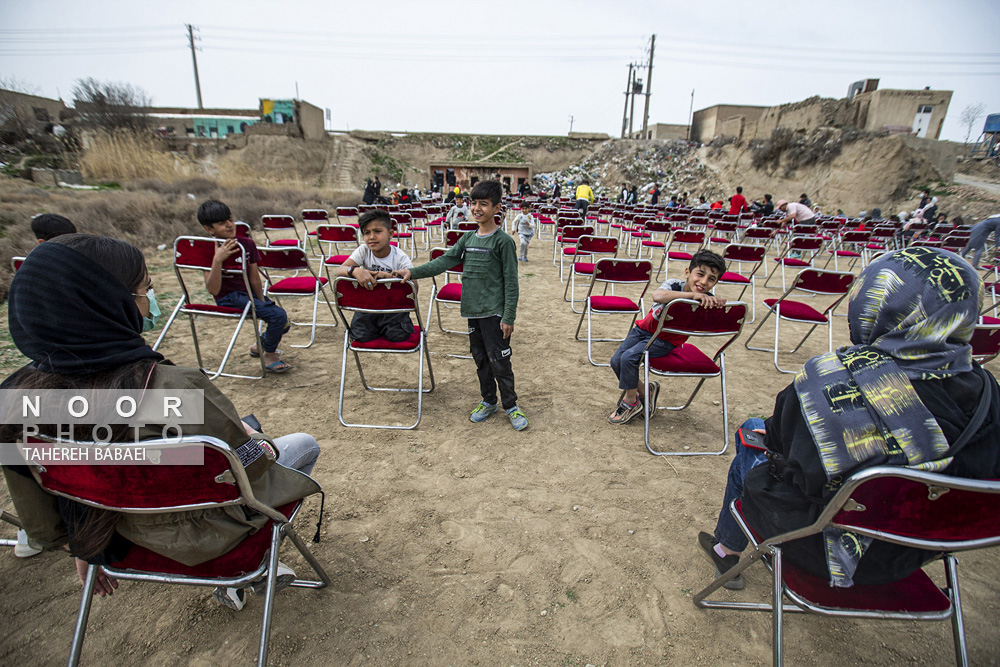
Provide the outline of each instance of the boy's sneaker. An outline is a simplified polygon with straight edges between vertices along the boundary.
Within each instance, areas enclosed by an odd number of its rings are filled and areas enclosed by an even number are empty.
[[[647,400],[649,407],[649,412],[651,418],[656,412],[657,401],[660,388],[659,382],[654,381],[649,384],[647,391]]]
[[[698,534],[699,545],[703,553],[715,567],[716,577],[720,576],[725,572],[737,565],[740,559],[739,555],[730,555],[722,557],[715,552],[714,548],[717,542],[714,536],[703,531]],[[744,582],[741,575],[723,583],[723,587],[730,590],[742,590],[744,587]]]
[[[473,411],[470,416],[470,421],[477,423],[484,421],[498,410],[498,404],[489,404],[482,400]]]
[[[634,405],[627,405],[624,400],[620,400],[616,409],[608,418],[609,423],[616,425],[626,424],[640,414],[643,410],[643,404],[641,399],[637,399]]]
[[[528,427],[529,421],[521,409],[516,405],[508,410],[506,412],[510,420],[511,425],[515,431],[521,431]]]
[[[17,541],[14,550],[15,556],[21,558],[26,558],[34,556],[42,552],[42,549],[32,545],[25,530],[19,529],[17,532]]]

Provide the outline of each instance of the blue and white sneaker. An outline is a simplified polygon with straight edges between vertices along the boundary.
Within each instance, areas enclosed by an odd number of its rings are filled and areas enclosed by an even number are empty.
[[[473,411],[470,416],[470,421],[477,423],[485,421],[488,417],[497,412],[498,408],[497,404],[489,404],[482,400]]]
[[[523,412],[517,405],[506,411],[512,426],[515,431],[521,431],[528,427],[529,423],[527,418]]]

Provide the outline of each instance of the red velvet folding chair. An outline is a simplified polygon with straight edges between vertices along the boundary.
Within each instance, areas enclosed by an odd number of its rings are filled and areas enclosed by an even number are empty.
[[[211,381],[220,376],[249,379],[262,379],[265,373],[263,355],[258,355],[261,368],[260,375],[244,375],[224,372],[243,326],[248,319],[254,333],[257,350],[263,350],[253,298],[241,309],[217,305],[213,302],[199,302],[192,298],[192,293],[184,279],[184,271],[196,272],[199,280],[203,279],[204,273],[211,270],[215,252],[221,241],[211,238],[181,236],[176,239],[174,245],[174,270],[181,289],[181,297],[151,349],[158,349],[178,315],[186,315],[189,320],[198,367]],[[236,321],[236,326],[218,368],[213,370],[206,367],[202,356],[196,324],[198,317],[217,318]],[[223,276],[240,276],[248,295],[252,292],[246,272],[246,253],[241,250],[222,265]]]
[[[448,230],[445,234],[445,243],[446,247],[451,247],[455,245],[458,241],[466,232],[457,230]]]
[[[578,241],[582,236],[594,236],[594,227],[591,225],[571,225],[560,228],[557,233],[553,248],[553,264],[556,265],[556,257],[558,253],[559,278],[562,283],[564,274],[564,261],[565,257],[576,258],[576,248]]]
[[[778,349],[780,337],[780,320],[803,323],[811,325],[810,329],[798,344],[791,352],[796,353],[817,327],[824,324],[828,330],[828,352],[833,350],[831,318],[835,309],[847,295],[855,278],[854,273],[807,268],[798,273],[792,284],[778,299],[765,299],[764,303],[770,309],[745,342],[746,349],[773,352],[773,362],[776,369],[783,373],[793,373],[797,371],[782,369],[778,364]],[[776,316],[775,323],[774,348],[751,347],[749,343],[772,314]],[[805,303],[787,298],[795,292],[802,292],[808,295],[822,295],[836,297],[824,310],[820,311]]]
[[[755,319],[755,277],[763,262],[766,250],[763,246],[753,245],[742,245],[733,243],[725,247],[722,255],[727,264],[727,269],[717,282],[717,286],[736,286],[741,288],[740,294],[735,300],[742,302],[746,287],[751,287],[751,318],[747,323],[753,323]]]
[[[1000,545],[1000,482],[965,479],[899,467],[881,466],[865,469],[846,479],[813,525],[762,540],[745,521],[738,498],[731,504],[731,511],[751,544],[738,563],[693,597],[696,607],[772,612],[772,663],[777,667],[783,663],[783,612],[811,612],[822,616],[896,620],[939,621],[951,619],[957,665],[969,665],[958,577],[958,561],[953,553]],[[921,569],[902,580],[888,584],[845,588],[831,587],[827,578],[814,576],[783,558],[782,544],[820,533],[829,527],[886,542],[943,553],[945,584],[944,590]],[[764,562],[771,575],[771,601],[762,603],[709,600],[708,596],[756,562]]]
[[[265,295],[274,298],[279,305],[282,298],[312,298],[313,304],[312,320],[306,324],[289,320],[293,326],[310,326],[310,341],[305,345],[291,344],[291,347],[309,348],[315,340],[316,327],[336,327],[336,316],[325,289],[329,278],[317,276],[302,248],[267,247],[258,249],[260,256],[258,267],[266,278]],[[334,320],[330,323],[318,323],[316,315],[321,294]],[[292,273],[293,275],[282,278],[282,273]]]
[[[353,278],[341,277],[335,280],[333,285],[336,309],[345,326],[338,406],[338,419],[344,426],[353,427],[412,430],[419,425],[422,414],[422,394],[433,391],[435,384],[427,342],[427,334],[420,317],[416,291],[413,284],[396,279],[383,279],[378,281],[374,290],[368,290],[360,285]],[[353,354],[363,387],[370,391],[417,393],[417,412],[416,421],[410,425],[350,423],[344,419],[344,404],[347,358],[349,352]],[[417,388],[379,387],[369,385],[362,367],[360,355],[373,353],[380,354],[417,354]],[[380,315],[395,313],[410,313],[414,319],[414,332],[407,341],[397,343],[381,338],[366,342],[358,342],[353,339],[347,314],[356,312]],[[424,389],[423,368],[425,359],[431,387]]]
[[[669,277],[669,262],[682,262],[684,269],[688,267],[693,256],[697,252],[704,246],[706,232],[683,230],[675,230],[668,245],[662,254],[660,264],[655,275],[657,281],[661,273],[667,265],[665,277]]]
[[[648,401],[644,402],[644,422],[645,446],[651,454],[662,456],[721,455],[726,451],[729,439],[728,414],[725,368],[725,351],[741,333],[747,308],[744,302],[728,302],[721,308],[704,308],[698,301],[689,299],[675,299],[665,305],[661,311],[656,331],[651,338],[644,353],[644,386],[650,386],[650,374],[662,377],[693,377],[701,378],[686,403],[680,406],[664,406],[656,408],[675,411],[686,409],[692,402],[707,379],[713,377],[721,377],[721,397],[723,418],[722,447],[719,451],[661,451],[653,449],[650,442],[650,407]],[[677,347],[665,356],[650,358],[648,348],[662,332],[692,337],[713,337],[728,336],[711,358],[693,344],[687,342]]]
[[[648,249],[648,259],[652,260],[655,252],[662,252],[666,246],[672,231],[671,224],[667,221],[651,219],[645,223],[645,231],[649,236],[643,239],[637,246],[636,257],[643,258],[643,249]]]
[[[441,304],[448,308],[460,307],[461,299],[463,264],[460,264],[445,271],[445,282],[439,286],[435,275],[432,279],[433,286],[427,318],[429,323],[431,319],[431,309],[436,310],[439,327],[442,332],[469,335],[467,325],[463,331],[444,328],[441,315]],[[447,252],[445,248],[433,248],[430,252],[431,262]]]
[[[31,472],[41,487],[50,493],[88,506],[125,514],[189,512],[231,507],[237,511],[264,515],[270,519],[265,527],[245,537],[227,553],[199,565],[189,566],[165,557],[140,546],[132,546],[122,560],[103,567],[115,579],[180,585],[242,588],[258,580],[267,579],[257,664],[262,667],[267,661],[278,564],[278,552],[283,538],[287,536],[319,577],[319,581],[296,579],[290,587],[319,589],[328,586],[331,579],[292,525],[304,500],[298,500],[279,507],[272,507],[257,499],[238,455],[229,444],[209,436],[189,435],[177,438],[117,444],[120,448],[144,451],[143,458],[160,464],[98,465],[61,465],[31,466]],[[79,664],[99,567],[91,565],[87,570],[68,663],[71,667]],[[101,446],[95,443],[47,442],[39,440],[33,447],[73,445],[82,449]],[[203,458],[203,465],[188,465],[183,462]],[[294,620],[279,621],[291,629]]]
[[[244,238],[252,238],[252,233],[251,226],[247,223],[243,221],[236,221],[235,224],[236,232],[236,236]]]
[[[25,256],[14,256],[11,260],[11,264],[12,270],[16,273],[19,269],[25,260]]]
[[[871,234],[868,230],[853,230],[844,232],[835,238],[834,246],[828,251],[829,256],[824,268],[828,266],[830,257],[834,259],[835,270],[839,270],[839,259],[843,258],[851,260],[847,270],[852,272],[859,260],[863,260],[865,247],[870,242]],[[864,268],[864,262],[861,267]]]
[[[304,247],[293,217],[289,215],[278,215],[270,214],[261,216],[261,222],[268,246],[279,247]]]
[[[575,300],[575,279],[577,275],[583,277],[589,282],[593,275],[595,263],[601,256],[616,257],[619,247],[619,238],[611,236],[582,236],[578,241],[574,258],[564,292],[564,301],[570,302],[573,312],[579,314],[583,311],[577,311],[574,304],[583,300]]]
[[[316,230],[316,239],[324,259],[323,263],[326,268],[340,266],[359,245],[358,228],[348,225],[320,224]],[[322,248],[325,243],[326,249]]]
[[[709,241],[709,245],[722,246],[726,246],[738,242],[740,228],[738,223],[718,221],[714,226]]]
[[[360,217],[358,208],[352,207],[335,207],[335,215],[337,220],[337,224],[342,225],[357,226]]]
[[[648,288],[652,266],[651,261],[613,258],[599,259],[595,265],[591,283],[584,301],[585,305],[574,339],[581,342],[580,333],[585,318],[588,326],[586,343],[588,359],[592,365],[608,367],[611,363],[596,363],[592,357],[592,342],[621,342],[625,338],[594,338],[592,334],[592,315],[619,315],[631,316],[629,326],[623,330],[627,334],[637,317],[645,312],[644,295]],[[633,290],[641,286],[641,290],[635,299],[629,296],[615,295],[614,291],[617,286],[633,286]],[[595,287],[600,287],[602,294],[595,294]],[[610,288],[611,294],[606,294]]]
[[[787,266],[800,270],[812,266],[813,262],[825,243],[824,238],[817,236],[792,236],[780,256],[774,259],[777,265],[781,267],[782,289],[786,289],[786,281],[785,270]],[[774,270],[765,281],[764,287],[768,287],[768,283],[778,270]]]

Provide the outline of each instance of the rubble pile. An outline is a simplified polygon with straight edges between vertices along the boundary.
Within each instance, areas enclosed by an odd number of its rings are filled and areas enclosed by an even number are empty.
[[[579,163],[560,171],[535,174],[537,188],[550,191],[557,180],[565,193],[586,178],[597,195],[617,199],[622,181],[637,185],[641,194],[647,193],[654,183],[659,183],[662,197],[688,192],[695,196],[703,194],[708,197],[723,192],[714,173],[699,160],[694,145],[684,141],[621,141],[611,140],[600,145],[594,153]]]

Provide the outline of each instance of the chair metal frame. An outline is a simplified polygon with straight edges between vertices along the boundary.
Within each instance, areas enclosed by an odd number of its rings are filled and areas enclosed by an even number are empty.
[[[183,277],[182,270],[199,271],[202,275],[211,270],[214,253],[221,240],[207,237],[181,236],[174,241],[174,271],[182,292],[181,297],[165,324],[153,346],[154,351],[158,349],[178,315],[188,315],[198,367],[211,381],[221,376],[246,379],[262,379],[266,372],[262,354],[258,356],[261,367],[260,375],[244,375],[224,372],[243,326],[249,316],[253,330],[258,351],[263,350],[254,300],[251,296],[242,310],[194,302]],[[201,316],[238,320],[219,367],[214,370],[207,368],[203,360],[197,333],[196,319]],[[241,275],[247,295],[253,294],[247,273],[247,258],[245,250],[240,244],[240,251],[222,266],[222,274]]]
[[[781,267],[782,290],[786,290],[786,266],[793,266],[800,270],[813,266],[816,258],[823,248],[826,242],[822,237],[814,235],[793,235],[786,244],[784,249],[780,255],[773,260],[777,263],[775,268],[765,280],[764,287],[767,288],[770,280],[777,272],[777,267]],[[804,258],[806,253],[810,253],[808,259],[790,257],[791,252],[800,252]],[[811,226],[815,230],[815,226]]]
[[[420,316],[420,310],[415,284],[395,278],[378,280],[374,290],[382,289],[399,292],[391,297],[395,305],[385,308],[366,308],[354,304],[364,300],[369,291],[352,278],[339,276],[333,283],[335,308],[344,325],[344,333],[338,405],[338,419],[344,427],[376,428],[398,430],[411,430],[416,428],[421,421],[423,395],[434,390],[435,383],[427,341],[427,333]],[[344,420],[344,399],[348,351],[353,353],[357,368],[364,388],[370,391],[417,393],[417,420],[410,425],[373,424],[351,423]],[[374,314],[411,313],[416,318],[415,331],[419,340],[418,344],[410,349],[357,347],[351,337],[350,323],[344,311]],[[369,385],[362,367],[359,353],[406,354],[416,353],[418,358],[418,376],[416,389],[404,387],[378,387]],[[430,388],[424,389],[423,369],[425,359],[430,381]]]
[[[991,537],[945,539],[926,537],[920,532],[920,521],[926,514],[913,512],[905,532],[886,527],[884,518],[896,509],[896,493],[879,493],[882,481],[895,478],[911,486],[910,502],[923,496],[925,487],[927,503],[942,503],[932,511],[942,514],[942,507],[951,508],[950,514],[959,525],[974,520],[961,510],[969,494],[1000,494],[1000,482],[968,479],[892,466],[875,466],[861,471],[847,478],[817,519],[810,525],[762,540],[756,536],[740,512],[738,499],[731,504],[730,510],[750,542],[750,547],[737,564],[695,595],[693,601],[698,608],[767,611],[772,613],[772,660],[776,667],[783,665],[783,612],[809,612],[823,616],[875,619],[932,621],[951,619],[957,665],[968,665],[967,647],[955,552],[971,550],[1000,545],[1000,527]],[[782,544],[822,532],[828,526],[894,544],[942,552],[947,586],[940,590],[921,569],[905,580],[928,590],[937,589],[951,602],[943,611],[932,610],[919,612],[833,607],[812,602],[790,588],[784,580],[784,568],[795,566],[783,562]],[[764,562],[772,576],[771,603],[756,603],[706,599],[715,591],[755,562]],[[793,604],[784,604],[785,595]]]
[[[577,253],[577,246],[580,239],[584,236],[595,236],[594,226],[587,224],[581,224],[579,225],[569,225],[558,228],[553,247],[553,265],[556,266],[556,257],[558,253],[559,278],[561,283],[564,281],[564,259],[568,256],[575,257]]]
[[[669,262],[684,262],[689,264],[693,255],[703,248],[708,234],[704,231],[692,231],[684,229],[673,231],[669,242],[662,252],[660,264],[654,276],[655,280],[659,280],[660,273],[664,271],[666,265],[665,279],[669,277]],[[670,252],[677,252],[682,255],[689,255],[686,259],[682,257],[670,258]],[[681,251],[671,250],[676,246],[680,246],[686,249]],[[691,253],[686,251],[693,247]]]
[[[16,515],[13,514],[6,511],[0,511],[0,521],[13,525],[18,529],[23,531],[23,525]],[[7,547],[15,547],[17,544],[17,539],[3,538],[5,539],[0,539],[0,546]]]
[[[578,239],[576,250],[564,291],[563,299],[571,304],[571,308],[574,313],[579,314],[583,312],[576,309],[574,304],[583,301],[575,299],[575,279],[576,275],[592,277],[595,261],[586,262],[578,261],[580,257],[585,256],[592,261],[598,255],[617,257],[620,246],[619,238],[612,236],[605,236],[585,235]]]
[[[832,317],[836,308],[847,296],[856,277],[853,273],[844,271],[832,271],[811,267],[802,270],[796,276],[791,286],[777,299],[773,303],[768,305],[768,312],[746,340],[745,347],[750,350],[773,352],[773,364],[779,372],[788,374],[797,372],[793,370],[785,370],[778,365],[778,350],[780,323],[781,319],[813,325],[791,353],[797,352],[821,322],[793,318],[780,314],[780,304],[786,301],[788,296],[797,290],[812,296],[818,295],[833,296],[840,295],[821,312],[817,311],[826,320],[825,325],[828,330],[828,351],[833,351],[833,340]],[[752,347],[750,342],[773,313],[776,318],[775,323],[774,348]],[[829,291],[817,289],[812,285],[813,281],[819,280],[828,275],[839,276],[847,282],[842,291]]]
[[[575,334],[574,339],[581,342],[580,333],[585,317],[587,321],[587,356],[591,365],[599,367],[610,367],[610,363],[596,363],[592,357],[592,342],[621,342],[625,338],[592,338],[592,314],[623,315],[633,315],[627,331],[633,326],[637,318],[645,312],[644,295],[648,289],[652,270],[652,262],[647,260],[616,258],[603,258],[596,262],[588,291],[584,300],[585,305]],[[603,284],[605,291],[610,287],[613,295],[614,285],[643,285],[638,299],[632,302],[632,308],[625,310],[599,310],[592,307],[593,288],[599,283]],[[644,266],[646,270],[643,279],[623,277],[617,274],[624,272],[628,273],[627,269],[623,270],[622,267],[633,267],[638,275]]]
[[[742,286],[741,293],[735,300],[742,301],[747,286],[751,287],[751,318],[746,324],[752,324],[756,318],[756,304],[755,285],[756,273],[762,267],[766,257],[766,248],[760,245],[731,243],[723,251],[723,258],[727,263],[727,269],[717,282],[717,286]],[[726,273],[734,273],[749,281],[745,282],[726,278]],[[748,274],[743,273],[744,264],[751,264],[752,268]],[[735,264],[737,271],[731,271]],[[759,253],[759,259],[754,258]]]
[[[280,298],[296,298],[313,296],[313,310],[311,322],[307,323],[288,320],[292,326],[310,326],[310,338],[308,344],[289,344],[293,348],[309,348],[315,341],[317,327],[333,327],[337,325],[335,312],[324,288],[329,282],[329,278],[317,276],[304,249],[296,247],[279,247],[258,248],[261,260],[258,266],[265,278],[264,291],[266,296],[273,296],[276,303],[280,306]],[[304,272],[314,280],[313,292],[305,292],[281,290],[281,284],[286,280],[301,279],[296,274]],[[321,293],[334,321],[331,323],[317,323],[318,305]],[[296,275],[286,279],[272,280],[271,272],[290,272]],[[296,264],[292,261],[295,256],[301,257],[301,262]],[[282,257],[282,260],[276,260],[271,257]]]
[[[282,539],[286,535],[319,577],[319,581],[299,579],[292,581],[290,587],[320,589],[329,585],[331,580],[322,565],[295,530],[293,524],[304,499],[300,499],[288,516],[256,498],[246,471],[237,454],[226,442],[210,436],[197,435],[136,442],[115,443],[120,448],[158,451],[158,457],[169,456],[172,451],[200,447],[204,453],[212,452],[223,457],[228,469],[213,480],[219,484],[219,497],[213,500],[181,505],[166,504],[155,495],[142,494],[127,506],[123,503],[108,505],[83,492],[73,492],[71,483],[58,475],[58,469],[66,466],[31,466],[31,472],[38,484],[47,492],[91,507],[124,513],[155,514],[240,506],[264,515],[272,521],[270,545],[263,561],[252,571],[228,577],[199,576],[135,570],[106,565],[102,568],[115,579],[193,586],[244,587],[264,576],[267,580],[261,634],[258,649],[258,667],[266,666],[278,567],[278,553]],[[68,662],[71,667],[79,665],[99,568],[90,564],[87,569]],[[69,444],[81,447],[105,445],[101,443],[58,440],[60,447]],[[43,442],[53,442],[50,438],[36,437]],[[199,466],[191,466],[193,473],[199,470]],[[87,467],[99,469],[103,466],[95,465]]]
[[[275,214],[266,214],[261,216],[261,221],[262,227],[267,243],[267,247],[295,247],[304,248],[304,244],[300,235],[293,216],[289,215]],[[276,239],[272,240],[269,231],[274,232],[284,232],[291,231],[295,237],[294,239],[286,238]]]
[[[718,368],[718,372],[706,373],[675,371],[664,371],[652,368],[652,374],[661,377],[696,377],[701,378],[687,401],[682,406],[664,406],[656,408],[672,411],[680,411],[689,407],[708,378],[720,377],[723,414],[723,447],[717,451],[694,451],[666,452],[653,449],[650,443],[650,407],[648,401],[643,402],[645,446],[650,453],[659,456],[685,456],[722,455],[727,450],[729,441],[728,412],[725,366],[725,351],[739,336],[745,323],[746,305],[743,301],[726,302],[721,308],[704,308],[699,301],[691,299],[675,299],[664,305],[658,320],[657,328],[648,342],[643,356],[644,372],[644,386],[649,387],[651,370],[649,348],[662,332],[694,337],[708,337],[729,336],[710,359]],[[728,328],[709,327],[700,322],[701,326],[674,327],[669,325],[679,318],[690,323],[699,314],[710,322],[719,318],[720,312],[726,320],[733,320]],[[685,346],[698,347],[685,342]]]

